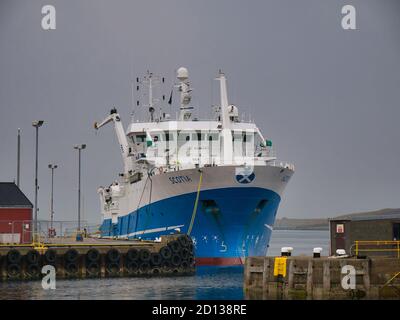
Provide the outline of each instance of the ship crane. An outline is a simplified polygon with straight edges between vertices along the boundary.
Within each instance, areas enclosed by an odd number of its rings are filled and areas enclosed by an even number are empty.
[[[132,155],[131,150],[128,144],[127,138],[121,121],[120,116],[115,108],[110,111],[110,115],[103,120],[103,121],[99,123],[95,122],[94,127],[97,130],[110,122],[114,122],[114,126],[118,141],[120,145],[124,166],[124,175],[127,177],[132,174],[132,169],[133,169],[131,157],[130,156]]]

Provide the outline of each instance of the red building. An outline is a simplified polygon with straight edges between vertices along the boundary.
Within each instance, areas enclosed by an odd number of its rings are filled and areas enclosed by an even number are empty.
[[[32,228],[32,217],[33,205],[20,189],[19,189],[15,183],[5,182],[0,182],[0,243],[27,243],[31,242]]]

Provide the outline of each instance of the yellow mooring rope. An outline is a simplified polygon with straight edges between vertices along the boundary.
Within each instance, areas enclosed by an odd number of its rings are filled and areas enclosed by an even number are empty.
[[[203,171],[200,171],[200,175],[197,192],[196,198],[195,202],[191,219],[187,234],[187,235],[191,235],[190,234],[192,230],[196,214],[197,210],[198,203],[200,191],[201,189],[202,179]]]

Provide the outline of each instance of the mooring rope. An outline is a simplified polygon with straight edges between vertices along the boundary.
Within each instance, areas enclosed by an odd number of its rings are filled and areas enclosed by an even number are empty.
[[[196,198],[194,206],[190,223],[188,230],[187,235],[191,235],[190,234],[192,230],[196,214],[197,210],[198,203],[200,191],[201,189],[202,181],[203,171],[200,170],[200,176],[198,185]]]
[[[136,213],[135,232],[135,237],[136,239],[136,234],[138,226],[139,214],[139,207],[145,190],[147,183],[149,179],[149,172],[145,182],[142,192],[140,197],[139,202],[137,206]]]

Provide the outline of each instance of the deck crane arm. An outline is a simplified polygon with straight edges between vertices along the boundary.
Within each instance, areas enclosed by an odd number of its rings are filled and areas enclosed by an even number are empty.
[[[128,142],[123,126],[121,122],[120,116],[115,108],[110,111],[110,115],[106,117],[103,121],[99,123],[95,122],[94,127],[97,130],[110,122],[114,122],[114,126],[118,141],[120,145],[122,155],[124,164],[124,174],[127,174],[132,171],[132,161],[129,155],[129,147]]]

